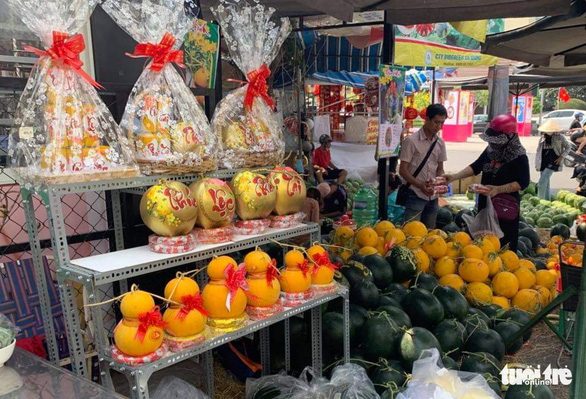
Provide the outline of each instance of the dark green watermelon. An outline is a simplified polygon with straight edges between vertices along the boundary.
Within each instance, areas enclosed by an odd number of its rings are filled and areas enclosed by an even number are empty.
[[[413,366],[413,362],[419,359],[422,352],[427,349],[435,348],[441,352],[441,346],[436,337],[431,332],[424,328],[418,327],[413,327],[405,332],[401,338],[399,345],[400,354],[403,365],[407,371],[411,371]]]
[[[533,244],[531,240],[527,237],[523,236],[519,236],[518,240],[519,242],[523,242],[528,251],[532,251],[533,249]]]
[[[536,270],[546,270],[547,268],[546,263],[541,259],[534,258],[532,261],[535,265],[536,266]]]
[[[586,241],[586,222],[580,222],[577,224],[577,228],[576,233],[578,239],[583,242]]]
[[[526,228],[520,230],[519,233],[520,236],[524,236],[530,239],[533,245],[533,249],[537,249],[541,241],[539,234],[532,228]]]
[[[455,318],[459,320],[464,320],[468,313],[469,305],[465,297],[459,292],[453,288],[448,286],[438,286],[433,290],[433,294],[440,302],[444,308],[445,318]]]
[[[342,314],[335,312],[326,312],[322,318],[322,332],[324,343],[329,349],[339,353],[339,351],[343,349],[344,323],[344,319]],[[356,333],[354,332],[351,325],[350,332],[351,336]]]
[[[495,377],[491,375],[485,374],[484,376],[489,386],[498,396],[498,397],[502,397],[501,394],[502,390],[501,383],[500,384],[501,379],[499,378],[495,378]]]
[[[466,351],[471,352],[483,352],[491,354],[500,361],[504,358],[505,350],[504,342],[499,333],[494,330],[488,329],[489,330],[477,329],[467,339],[465,347]]]
[[[457,362],[453,359],[451,357],[447,356],[444,355],[441,360],[443,365],[446,369],[459,371],[459,368]]]
[[[343,274],[338,270],[337,269],[334,273],[334,280],[339,283],[339,284],[348,288],[349,290],[350,288],[350,284],[349,282]]]
[[[497,321],[497,325],[500,322],[510,321],[522,328],[525,325],[529,322],[531,318],[529,314],[523,310],[517,309],[509,309],[501,315]],[[527,342],[530,338],[532,334],[532,329],[531,329],[525,333],[523,337],[523,343]]]
[[[397,343],[401,336],[401,331],[395,322],[383,312],[374,312],[361,328],[361,346],[364,354],[368,360],[378,361],[379,358],[390,358],[396,354],[397,350]]]
[[[417,261],[415,256],[411,250],[405,247],[399,246],[395,246],[390,252],[386,259],[392,268],[394,277],[394,282],[401,283],[411,280],[417,274]]]
[[[506,392],[504,399],[554,399],[555,397],[548,385],[542,384],[537,385],[535,384],[522,384],[520,385],[513,385],[509,386]]]
[[[366,256],[364,260],[364,264],[371,272],[373,276],[375,285],[380,289],[385,289],[388,285],[392,283],[393,279],[393,270],[389,264],[382,256],[374,254]]]
[[[358,262],[362,264],[364,263],[364,258],[367,256],[360,254],[357,253],[352,255],[347,259],[349,260]]]
[[[380,296],[379,292],[375,284],[365,279],[355,284],[350,291],[350,301],[359,305],[367,309],[373,309],[377,307],[379,302]]]
[[[476,315],[482,319],[487,325],[490,323],[490,319],[484,312],[477,308],[471,307],[470,307],[467,314]]]
[[[558,235],[561,236],[566,240],[570,238],[570,231],[569,227],[564,224],[557,224],[551,229],[550,236],[551,237]]]
[[[500,306],[493,304],[490,305],[480,306],[479,309],[481,311],[487,316],[489,320],[488,324],[489,328],[493,328],[495,324],[495,320],[499,317],[499,315],[503,313],[503,309]]]
[[[452,222],[443,227],[442,230],[447,233],[449,234],[454,233],[460,231],[460,228],[456,223]]]
[[[396,300],[400,303],[403,299],[408,293],[409,289],[403,285],[399,283],[392,283],[384,290],[383,291],[383,296],[388,296]]]
[[[252,394],[251,399],[274,399],[278,398],[281,394],[281,390],[279,385],[275,384],[274,385],[264,386],[263,386],[257,391]]]
[[[499,334],[505,343],[506,343],[508,339],[513,337],[520,329],[519,326],[511,322],[502,322],[495,326],[494,330]],[[521,348],[523,344],[523,340],[522,337],[515,341],[505,348],[507,355],[512,355],[518,352]]]
[[[501,368],[499,360],[495,358],[492,354],[480,352],[476,353],[470,352],[465,352],[461,363],[460,370],[463,371],[473,372],[481,374],[489,374],[496,378],[500,378],[500,374]]]
[[[376,309],[377,312],[384,312],[396,323],[398,327],[406,327],[407,329],[413,327],[410,319],[406,312],[405,312],[400,308],[395,307],[391,306],[383,306]]]
[[[369,373],[369,376],[378,394],[382,394],[386,390],[401,387],[406,383],[407,375],[400,361],[381,359],[378,364],[371,369]]]
[[[401,304],[406,313],[409,315],[411,321],[414,326],[430,328],[439,323],[444,319],[444,310],[439,300],[432,294],[428,291],[423,289],[418,288],[410,291]]]
[[[446,207],[440,207],[438,210],[436,221],[436,228],[442,228],[446,225],[452,222],[453,220],[452,212]]]
[[[489,328],[487,324],[482,317],[476,314],[469,314],[462,322],[462,323],[466,329],[468,336],[475,332],[475,331],[479,329],[486,330]]]
[[[454,319],[445,319],[434,328],[433,333],[440,343],[443,353],[456,360],[460,358],[467,339],[467,335],[465,327],[461,323]]]
[[[362,348],[358,347],[352,347],[350,353],[350,360],[349,358],[350,363],[353,363],[358,365],[364,368],[367,372],[373,367],[371,362],[368,361],[362,350]]]
[[[379,307],[384,306],[392,306],[397,307],[402,310],[402,308],[399,302],[395,299],[389,296],[384,295],[384,294],[380,296],[379,304],[378,305]]]
[[[418,273],[415,278],[416,279],[411,280],[411,284],[410,289],[419,288],[424,289],[430,292],[432,292],[435,288],[439,286],[437,278],[433,275],[425,273]]]
[[[526,258],[528,254],[528,249],[524,242],[520,240],[518,240],[517,247],[517,253],[520,254],[519,258]]]
[[[454,221],[455,221],[456,225],[461,229],[466,227],[467,226],[465,221],[464,220],[463,216],[466,215],[474,216],[474,212],[471,210],[460,210],[457,214]]]
[[[374,278],[370,270],[366,266],[359,262],[355,261],[348,261],[347,263],[341,266],[340,271],[343,275],[348,281],[351,287],[355,285],[360,281],[364,279],[374,283]]]

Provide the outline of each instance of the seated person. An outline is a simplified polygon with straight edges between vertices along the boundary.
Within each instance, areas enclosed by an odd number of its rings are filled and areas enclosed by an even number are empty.
[[[403,217],[405,210],[405,206],[396,205],[396,200],[398,192],[398,188],[403,183],[398,175],[393,173],[390,177],[389,190],[390,194],[388,200],[389,219],[392,223],[397,224],[401,223],[403,221]]]
[[[346,191],[343,186],[335,182],[325,183],[328,184],[330,189],[328,194],[323,198],[323,207],[321,210],[321,218],[338,218],[343,215],[347,213],[347,195]]]
[[[340,184],[346,180],[347,174],[347,170],[339,169],[332,163],[330,149],[332,140],[330,136],[326,134],[324,134],[319,138],[320,146],[314,150],[312,160],[316,178],[319,183],[323,183],[325,179],[329,181],[334,180]]]
[[[304,222],[320,223],[320,208],[321,194],[319,190],[314,187],[310,187],[307,191],[306,198],[303,206],[301,211],[305,214]]]

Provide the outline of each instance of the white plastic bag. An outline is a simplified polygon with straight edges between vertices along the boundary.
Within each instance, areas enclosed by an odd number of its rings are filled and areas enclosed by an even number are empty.
[[[150,61],[135,84],[128,100],[120,126],[132,141],[136,158],[144,173],[170,173],[177,174],[209,171],[216,169],[215,151],[217,142],[204,112],[191,91],[172,63],[182,66],[183,55],[179,48],[183,42],[183,38],[191,26],[191,22],[185,15],[183,3],[173,0],[106,0],[102,5],[105,11],[138,43],[131,57],[148,57]]]
[[[498,395],[491,389],[482,375],[476,373],[472,373],[449,370],[443,367],[439,351],[436,348],[423,351],[422,355],[414,364],[412,378],[408,385],[408,389],[398,395],[397,399],[500,399]]]
[[[218,6],[211,9],[222,27],[222,32],[233,60],[246,77],[248,83],[230,93],[218,104],[212,122],[212,128],[220,143],[218,158],[221,165],[226,168],[240,168],[258,166],[278,165],[283,161],[284,147],[281,125],[273,114],[273,101],[267,92],[268,87],[266,81],[270,74],[269,65],[275,58],[279,49],[291,30],[290,22],[287,18],[280,19],[280,27],[270,20],[275,10],[257,3],[253,7],[245,1],[221,0]]]
[[[84,37],[78,33],[87,22],[96,4],[96,0],[45,0],[41,1],[7,0],[8,4],[28,28],[41,39],[44,49],[25,47],[26,51],[41,56],[33,68],[19,102],[10,134],[8,154],[13,168],[25,182],[42,183],[75,182],[138,176],[138,169],[132,155],[129,143],[96,91],[97,83],[83,71],[80,55],[85,48]]]
[[[462,216],[473,238],[475,238],[487,235],[493,235],[499,238],[505,236],[500,227],[497,215],[491,200],[488,196],[486,202],[486,207],[479,212],[475,217],[470,215],[464,215]]]
[[[340,399],[373,399],[379,397],[373,385],[364,368],[354,363],[348,363],[334,368],[330,384],[343,390]]]
[[[209,397],[191,384],[177,377],[168,375],[161,380],[154,393],[151,399],[209,399]]]

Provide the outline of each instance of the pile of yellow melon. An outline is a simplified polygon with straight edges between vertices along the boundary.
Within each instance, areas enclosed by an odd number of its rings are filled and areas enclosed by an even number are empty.
[[[417,259],[417,267],[420,272],[432,274],[438,278],[440,285],[451,286],[464,294],[470,303],[477,306],[495,304],[505,309],[515,307],[535,314],[555,297],[558,274],[554,264],[550,267],[549,263],[554,257],[548,259],[548,270],[536,270],[534,263],[526,259],[520,259],[513,251],[502,248],[498,237],[488,235],[474,241],[466,232],[457,232],[449,235],[441,230],[428,230],[423,223],[416,221],[409,222],[400,228],[387,221],[381,221],[372,228],[364,227],[355,232],[347,227],[343,226],[334,231],[333,244],[339,246],[336,253],[345,260],[355,253],[364,255],[377,254],[384,256],[395,245],[404,246],[412,250]]]

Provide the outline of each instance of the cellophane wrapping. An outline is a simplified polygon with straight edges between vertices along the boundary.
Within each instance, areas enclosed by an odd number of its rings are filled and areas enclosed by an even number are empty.
[[[139,173],[128,141],[123,134],[87,76],[80,67],[79,53],[84,49],[83,37],[77,33],[87,22],[97,1],[91,0],[48,0],[37,2],[26,0],[6,0],[8,4],[25,25],[41,39],[44,49],[34,49],[41,57],[32,70],[19,102],[14,119],[14,124],[10,132],[8,153],[11,165],[25,184],[33,184],[75,182],[135,176]]]
[[[281,163],[284,156],[284,143],[280,124],[274,116],[272,108],[262,96],[255,96],[251,107],[245,106],[245,99],[250,84],[246,84],[230,93],[219,103],[212,120],[212,128],[220,143],[218,156],[221,166],[228,168],[237,168],[273,165]],[[246,75],[260,71],[263,66],[267,67],[275,58],[281,46],[291,30],[289,19],[281,18],[279,25],[270,20],[275,10],[259,4],[251,5],[243,0],[221,0],[219,5],[211,9],[221,25],[223,35],[233,60],[242,72]]]
[[[217,165],[215,154],[217,139],[211,132],[210,125],[204,112],[184,80],[171,62],[165,62],[162,68],[153,58],[147,65],[132,89],[120,126],[132,142],[135,156],[144,173],[183,173],[215,170]],[[191,21],[185,16],[183,2],[168,0],[106,0],[102,5],[105,11],[135,40],[140,43],[160,44],[163,39],[174,41],[169,51],[175,51],[181,46],[184,37],[191,25]]]

